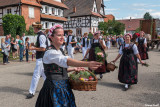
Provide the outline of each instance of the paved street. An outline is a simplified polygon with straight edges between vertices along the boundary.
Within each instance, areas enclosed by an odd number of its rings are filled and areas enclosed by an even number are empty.
[[[150,67],[144,67],[140,65],[139,66],[138,75],[139,81],[137,85],[133,85],[130,90],[126,91],[123,91],[123,84],[119,83],[117,75],[118,75],[118,69],[113,72],[105,74],[102,80],[98,81],[97,90],[98,91],[74,91],[75,96],[77,105],[79,107],[133,107],[143,107],[148,105],[159,106],[160,106],[160,52],[154,50],[149,52],[150,59],[146,61],[145,62],[149,63]],[[9,64],[4,66],[5,65],[0,64],[0,107],[34,107],[37,97],[41,88],[43,84],[43,79],[41,78],[38,85],[37,91],[34,98],[30,99],[25,99],[29,89],[31,80],[35,65],[35,61],[34,61],[30,63],[14,61]],[[117,49],[113,48],[113,49],[107,51],[108,55],[108,61],[111,61],[115,58],[118,53]],[[77,54],[75,55],[75,59],[82,59],[82,54]],[[119,63],[119,59],[116,64],[117,66]]]

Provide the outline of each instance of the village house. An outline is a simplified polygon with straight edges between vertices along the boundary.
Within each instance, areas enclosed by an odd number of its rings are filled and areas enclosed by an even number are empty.
[[[64,17],[63,18],[64,10],[69,8],[59,0],[0,0],[0,35],[3,35],[3,29],[2,25],[3,21],[2,22],[2,17],[7,14],[15,14],[19,15],[24,16],[25,21],[26,25],[26,30],[29,30],[29,26],[31,26],[33,22],[37,22],[37,21],[42,23],[43,25],[43,29],[47,29],[56,24],[61,24],[62,26],[64,22],[68,20]]]
[[[125,24],[125,29],[124,33],[127,33],[134,34],[137,28],[140,28],[140,21],[145,19],[142,18],[134,19],[129,18],[131,19],[127,19],[117,20],[117,21],[122,23]]]
[[[67,22],[64,22],[64,28],[66,31],[70,29],[71,30],[72,30],[74,35],[78,36],[82,36],[85,32],[90,32],[94,33],[94,32],[98,31],[98,23],[100,22],[104,22],[105,13],[104,8],[104,1],[102,0],[64,0],[64,2],[62,3],[66,4],[69,8],[68,10],[64,10],[64,17],[66,17],[68,19]]]
[[[104,18],[104,22],[108,22],[110,19],[111,21],[115,19],[115,16],[111,15],[113,14],[109,14],[104,16],[107,18]]]

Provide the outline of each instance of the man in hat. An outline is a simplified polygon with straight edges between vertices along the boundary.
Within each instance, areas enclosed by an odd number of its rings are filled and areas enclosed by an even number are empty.
[[[48,46],[48,40],[44,33],[41,30],[42,26],[43,25],[38,22],[35,23],[32,24],[32,25],[34,29],[34,32],[37,33],[37,41],[35,47],[31,47],[28,49],[32,50],[36,50],[36,67],[35,67],[31,83],[29,91],[29,94],[27,96],[28,99],[34,97],[35,92],[40,78],[42,76],[45,81],[46,77],[44,73],[44,71],[42,59],[47,46]]]
[[[68,31],[67,45],[68,55],[72,58],[74,58],[73,54],[74,50],[74,48],[76,45],[77,41],[76,37],[72,35],[73,31],[71,30]]]
[[[82,51],[83,55],[83,59],[85,55],[88,48],[89,42],[88,33],[84,33],[84,35],[81,41]]]

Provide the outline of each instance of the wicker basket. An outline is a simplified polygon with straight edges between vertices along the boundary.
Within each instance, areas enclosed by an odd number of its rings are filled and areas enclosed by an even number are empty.
[[[96,86],[98,81],[95,75],[94,77],[95,81],[88,81],[80,82],[82,81],[75,82],[77,81],[72,80],[72,78],[69,78],[70,84],[72,89],[80,91],[96,91]],[[92,72],[88,71],[89,72],[94,75]],[[77,72],[72,72],[75,73]]]
[[[107,63],[107,70],[112,71],[114,71],[116,67],[115,64],[116,63],[111,62],[109,63]]]

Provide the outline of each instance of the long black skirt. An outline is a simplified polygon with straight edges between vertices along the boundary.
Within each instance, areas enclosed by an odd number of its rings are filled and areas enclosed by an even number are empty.
[[[135,55],[131,54],[129,55],[123,55],[120,61],[119,71],[118,78],[121,83],[129,84],[133,85],[131,84],[137,84],[138,80],[137,77],[138,79],[137,75],[138,77],[138,72],[137,57]]]
[[[68,80],[61,80],[59,81],[46,79],[42,88],[40,92],[36,103],[36,107],[76,107],[74,94],[73,93],[70,87],[69,82]]]

